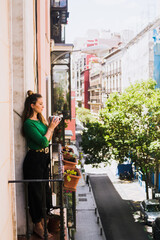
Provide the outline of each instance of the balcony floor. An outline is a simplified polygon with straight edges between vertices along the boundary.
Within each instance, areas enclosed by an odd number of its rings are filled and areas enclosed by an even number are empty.
[[[51,235],[53,235],[53,238],[48,239],[51,240],[60,240],[60,232],[56,233]],[[33,234],[30,238],[29,240],[42,240],[42,238],[40,238],[35,234]],[[26,240],[28,239],[24,236],[18,236],[18,240]]]

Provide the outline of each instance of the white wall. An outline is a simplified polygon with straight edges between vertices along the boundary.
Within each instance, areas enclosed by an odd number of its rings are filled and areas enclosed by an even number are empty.
[[[34,0],[12,0],[12,46],[13,52],[12,56],[13,66],[13,108],[17,113],[14,112],[14,135],[15,167],[15,175],[18,180],[23,178],[22,172],[22,168],[24,157],[26,153],[26,144],[24,139],[21,134],[21,118],[17,115],[20,114],[21,116],[24,106],[24,102],[26,97],[26,93],[28,89],[35,90],[35,46],[34,23]],[[17,226],[18,234],[25,234],[26,230],[24,202],[24,190],[23,185],[17,183],[16,191],[17,213]]]
[[[13,148],[13,137],[12,104],[12,77],[11,73],[10,52],[10,1],[8,0],[0,1],[0,54],[1,55],[0,62],[0,110],[1,114],[0,123],[1,124],[0,131],[0,205],[1,203],[0,212],[0,239],[12,240],[16,239],[16,220],[15,202],[14,185],[8,184],[8,180],[14,179],[14,170],[13,165],[14,167],[13,153],[14,149]]]

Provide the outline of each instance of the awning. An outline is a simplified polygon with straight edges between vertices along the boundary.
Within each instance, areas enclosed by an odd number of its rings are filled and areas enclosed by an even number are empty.
[[[67,137],[72,136],[73,136],[73,134],[71,130],[65,130],[65,136],[69,136]]]

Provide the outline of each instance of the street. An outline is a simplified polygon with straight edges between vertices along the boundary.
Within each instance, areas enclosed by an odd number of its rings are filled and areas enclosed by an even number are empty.
[[[105,234],[107,240],[146,240],[150,239],[147,233],[144,229],[144,224],[139,222],[135,222],[135,220],[132,214],[131,207],[129,200],[123,200],[118,193],[107,175],[90,175],[90,180],[97,207],[99,212],[100,217]]]

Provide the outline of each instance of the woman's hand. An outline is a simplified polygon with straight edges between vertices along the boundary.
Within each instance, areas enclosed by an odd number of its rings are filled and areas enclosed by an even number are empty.
[[[45,135],[48,140],[49,141],[50,141],[53,135],[53,132],[54,130],[60,122],[60,118],[58,117],[54,117],[50,123],[48,129],[47,133]]]
[[[54,130],[58,125],[60,122],[60,118],[58,117],[54,117],[50,123],[49,128],[49,130],[50,128],[53,132]]]

